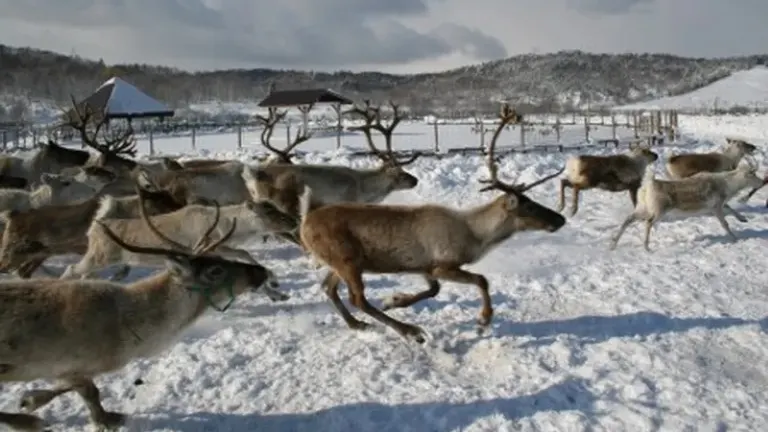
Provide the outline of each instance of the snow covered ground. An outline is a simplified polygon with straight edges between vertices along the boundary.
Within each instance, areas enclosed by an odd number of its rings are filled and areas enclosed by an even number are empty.
[[[436,339],[426,347],[411,346],[390,330],[356,332],[348,329],[317,286],[323,271],[310,270],[308,259],[292,246],[255,242],[251,248],[254,257],[280,274],[290,301],[272,304],[263,296],[245,295],[226,313],[211,312],[163,357],[135,362],[122,371],[98,379],[107,409],[123,411],[134,417],[128,430],[301,432],[306,431],[449,432],[468,431],[759,431],[768,423],[768,371],[768,277],[765,264],[768,253],[768,209],[763,208],[768,188],[746,205],[735,204],[750,220],[745,224],[728,219],[740,240],[729,244],[715,218],[705,216],[661,222],[652,235],[652,254],[641,249],[641,228],[631,228],[613,253],[607,250],[608,240],[631,207],[628,195],[594,191],[583,192],[579,213],[557,234],[530,233],[513,237],[472,269],[488,276],[496,315],[491,334],[477,337],[473,326],[480,304],[475,287],[446,283],[439,297],[390,314],[428,329]],[[464,207],[486,202],[494,193],[479,194],[477,180],[487,175],[480,157],[457,156],[416,161],[409,169],[422,180],[414,190],[393,195],[388,202],[413,203],[433,202]],[[724,143],[723,136],[742,135],[765,149],[768,116],[725,119],[681,117],[686,150],[705,151]],[[566,154],[540,153],[504,158],[501,173],[521,173],[519,181],[530,181],[562,166]],[[85,408],[77,396],[63,396],[41,411],[57,431],[79,431],[88,422]],[[368,296],[375,301],[397,291],[422,290],[423,282],[415,276],[366,276]],[[308,154],[307,159],[359,166],[374,163],[331,150]],[[23,389],[48,385],[38,382],[3,386],[0,408],[13,411]],[[421,125],[422,134],[395,136],[399,146],[431,146],[430,127]],[[537,187],[530,195],[543,204],[557,206],[557,181]],[[249,158],[251,150],[212,149],[201,152],[206,156]],[[664,155],[683,150],[679,145],[658,149]],[[465,146],[457,134],[450,145]],[[186,152],[167,143],[167,152]],[[48,264],[72,263],[66,258]],[[145,384],[133,385],[139,376]]]

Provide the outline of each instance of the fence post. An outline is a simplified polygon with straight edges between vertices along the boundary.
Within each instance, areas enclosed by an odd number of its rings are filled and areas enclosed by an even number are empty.
[[[193,150],[197,149],[196,148],[196,131],[197,125],[193,125],[191,129],[191,145]]]
[[[237,147],[238,149],[242,149],[242,127],[239,123],[237,127]]]
[[[558,145],[561,141],[561,120],[559,114],[556,119],[555,126],[556,136]]]
[[[589,117],[584,117],[585,140],[585,141],[589,141],[590,137],[590,130]]]
[[[484,121],[485,120],[481,119],[479,127],[480,135],[480,147],[482,152],[485,152],[486,145],[485,144],[485,132]]]
[[[520,141],[521,147],[525,147],[526,146],[525,133],[525,128],[526,122],[524,121],[519,124],[520,130]]]
[[[150,155],[154,155],[154,149],[153,132],[153,128],[150,124],[149,131],[149,145]]]
[[[436,120],[433,125],[434,135],[434,149],[435,153],[439,153],[439,135],[438,124]]]
[[[617,123],[616,119],[615,114],[612,114],[611,117],[612,137],[615,141],[617,138]]]

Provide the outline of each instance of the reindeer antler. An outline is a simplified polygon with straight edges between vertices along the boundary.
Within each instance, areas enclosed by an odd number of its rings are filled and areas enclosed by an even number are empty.
[[[506,193],[522,193],[551,179],[559,175],[564,171],[565,167],[553,174],[540,179],[529,185],[524,184],[509,183],[499,180],[497,162],[495,158],[495,150],[498,139],[502,131],[507,125],[519,123],[522,121],[522,115],[511,109],[507,103],[502,105],[499,115],[500,122],[494,132],[488,148],[487,165],[490,175],[490,179],[481,179],[480,183],[489,185],[480,189],[480,191],[499,190]]]
[[[268,116],[258,115],[255,117],[265,125],[260,138],[262,145],[279,158],[280,162],[287,163],[292,163],[291,152],[300,144],[310,139],[312,135],[302,127],[299,127],[295,136],[283,149],[279,149],[273,146],[270,142],[275,128],[278,123],[285,119],[288,110],[279,111],[276,107],[268,107]],[[312,109],[313,104],[299,107],[299,110],[305,115]]]
[[[125,130],[115,133],[106,133],[102,131],[103,126],[107,123],[107,118],[104,114],[97,118],[97,112],[85,103],[81,109],[73,96],[70,96],[72,103],[72,109],[65,112],[65,125],[79,132],[83,144],[92,148],[103,154],[117,156],[122,155],[126,155],[134,157],[136,154],[136,142],[134,136],[134,131],[130,123]],[[94,128],[93,133],[88,133],[88,127],[91,122]]]
[[[176,241],[170,238],[161,231],[158,227],[153,224],[147,214],[144,199],[146,192],[136,184],[136,191],[139,196],[139,203],[140,215],[149,229],[161,240],[171,246],[171,249],[165,249],[161,248],[140,246],[127,244],[121,239],[104,224],[98,221],[107,236],[113,241],[128,251],[135,253],[158,255],[179,255],[195,257],[204,255],[228,240],[233,234],[237,225],[237,220],[233,219],[229,230],[221,237],[215,241],[211,242],[210,236],[219,224],[220,214],[220,206],[215,200],[213,203],[216,211],[213,222],[203,234],[196,244],[191,248]]]
[[[351,130],[360,131],[364,133],[368,145],[372,152],[386,164],[397,166],[404,166],[413,162],[421,156],[421,153],[417,152],[410,157],[403,160],[398,160],[394,153],[392,146],[392,136],[395,129],[402,120],[398,105],[391,101],[388,102],[392,112],[392,118],[389,123],[385,125],[382,121],[381,107],[372,105],[370,101],[366,99],[362,107],[356,105],[352,108],[346,111],[345,114],[350,114],[362,117],[365,123],[364,125],[348,128]],[[376,130],[384,136],[385,142],[385,150],[383,152],[374,144],[371,131]]]

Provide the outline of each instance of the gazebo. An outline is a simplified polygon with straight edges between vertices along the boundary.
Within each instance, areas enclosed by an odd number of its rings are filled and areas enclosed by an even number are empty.
[[[312,108],[317,104],[332,104],[334,110],[337,116],[337,147],[341,146],[341,134],[342,130],[341,119],[342,115],[341,110],[341,106],[354,104],[352,100],[330,89],[315,89],[273,90],[260,102],[257,106],[266,108],[297,107],[302,114],[302,119],[304,130],[307,130],[308,124],[308,115]]]
[[[64,114],[65,120],[71,122],[77,119],[77,113],[88,113],[93,121],[97,122],[104,121],[108,122],[113,119],[126,119],[129,123],[134,119],[142,119],[155,118],[162,119],[174,116],[175,111],[169,108],[161,102],[148,95],[133,85],[118,77],[113,77],[106,81],[89,96],[78,102]],[[151,127],[149,132],[150,152],[154,154],[152,130]]]

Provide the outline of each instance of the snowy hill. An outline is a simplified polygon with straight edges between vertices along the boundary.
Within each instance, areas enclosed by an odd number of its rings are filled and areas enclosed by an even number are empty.
[[[418,115],[469,116],[478,111],[496,112],[498,99],[505,99],[521,108],[552,112],[556,110],[616,105],[684,93],[708,84],[735,71],[747,69],[765,61],[767,56],[750,56],[715,59],[686,58],[661,54],[593,54],[576,51],[537,55],[520,55],[501,60],[436,73],[401,75],[367,72],[354,73],[347,71],[327,72],[260,69],[214,71],[194,74],[174,69],[142,65],[106,65],[100,62],[38,50],[0,46],[0,61],[4,66],[0,86],[8,94],[24,94],[36,99],[44,98],[66,103],[71,92],[80,97],[89,94],[111,75],[121,76],[154,97],[175,108],[185,108],[203,102],[246,103],[262,99],[271,83],[279,88],[331,88],[351,97],[380,99],[393,98],[412,109]]]
[[[761,66],[757,66],[748,70],[735,72],[729,76],[713,83],[685,94],[617,107],[618,110],[646,109],[675,109],[688,111],[717,110],[725,110],[740,107],[755,109],[768,109],[768,68]]]

